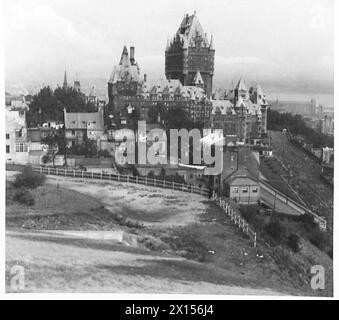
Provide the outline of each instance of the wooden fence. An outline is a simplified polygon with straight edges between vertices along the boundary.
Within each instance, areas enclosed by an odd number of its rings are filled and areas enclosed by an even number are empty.
[[[74,178],[89,179],[96,179],[108,181],[115,181],[129,183],[139,184],[156,187],[157,187],[198,194],[204,196],[208,196],[209,192],[208,188],[195,186],[196,185],[190,185],[173,182],[141,176],[135,176],[119,174],[120,173],[114,174],[101,173],[89,172],[84,171],[65,168],[59,168],[36,166],[32,166],[33,170],[44,174],[61,176]]]
[[[212,198],[223,210],[230,218],[233,223],[254,242],[253,243],[254,248],[256,247],[257,243],[257,234],[251,229],[246,221],[242,218],[240,214],[238,214],[236,209],[232,208],[232,204],[223,199],[219,197],[218,197],[217,193],[213,192]]]

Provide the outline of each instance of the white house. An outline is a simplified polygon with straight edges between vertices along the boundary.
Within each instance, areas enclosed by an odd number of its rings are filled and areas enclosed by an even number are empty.
[[[21,164],[27,164],[28,160],[27,130],[26,126],[25,111],[11,111],[6,108],[6,163]]]

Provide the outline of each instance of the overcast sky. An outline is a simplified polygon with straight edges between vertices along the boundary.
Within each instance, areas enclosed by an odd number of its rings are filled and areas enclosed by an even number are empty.
[[[291,87],[300,86],[301,92],[305,86],[320,87],[319,92],[331,90],[333,79],[334,51],[333,0],[225,0],[221,1],[179,0],[147,0],[142,1],[90,0],[73,1],[67,0],[6,0],[5,13],[6,59],[6,81],[24,81],[37,80],[47,83],[59,78],[61,83],[65,68],[72,80],[77,72],[80,78],[99,78],[108,79],[114,64],[118,62],[123,45],[136,47],[135,55],[142,72],[153,78],[161,77],[164,73],[164,52],[167,38],[175,33],[185,13],[191,14],[195,10],[202,26],[209,36],[213,33],[216,52],[215,73],[215,83],[226,87],[237,77],[242,76],[249,81],[256,81],[284,86],[291,82]]]

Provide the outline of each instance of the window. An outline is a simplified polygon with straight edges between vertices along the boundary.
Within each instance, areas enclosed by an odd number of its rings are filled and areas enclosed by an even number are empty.
[[[6,145],[6,153],[10,153],[10,146],[8,145]]]
[[[16,146],[16,152],[27,152],[27,145],[24,143],[17,143]]]
[[[10,139],[10,134],[8,133],[6,133],[6,139]]]
[[[252,193],[257,193],[258,191],[258,189],[256,188],[252,188]]]
[[[248,193],[248,188],[243,188],[242,191],[242,193]]]
[[[234,193],[238,193],[238,187],[234,187],[233,190]]]

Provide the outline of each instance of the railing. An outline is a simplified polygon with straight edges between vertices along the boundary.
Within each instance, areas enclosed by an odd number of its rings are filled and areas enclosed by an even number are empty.
[[[314,220],[318,225],[320,229],[320,230],[325,231],[327,230],[327,223],[326,219],[318,215],[302,205],[292,199],[288,198],[288,204],[285,205],[287,205],[292,208],[292,207],[301,214],[308,214],[312,216]],[[286,195],[285,195],[265,181],[261,180],[260,183],[260,187],[263,188],[272,194],[275,194],[275,197],[279,196],[280,197],[282,201],[286,199]]]
[[[212,197],[213,199],[223,210],[230,218],[233,223],[254,242],[253,243],[254,248],[256,247],[257,243],[257,234],[250,228],[248,223],[237,213],[236,209],[232,208],[232,207],[231,203],[230,203],[225,200],[221,198],[213,191]]]
[[[119,174],[120,173],[114,174],[100,173],[77,170],[66,168],[59,168],[36,166],[32,166],[33,170],[44,174],[53,175],[76,178],[87,179],[96,179],[108,181],[115,181],[129,183],[139,184],[156,187],[157,187],[198,194],[204,196],[208,196],[209,192],[208,188],[191,185],[182,184],[165,180],[155,179],[147,177],[141,176],[135,176]]]

